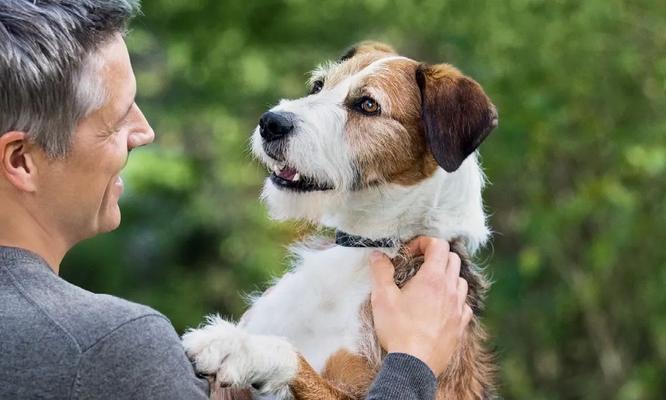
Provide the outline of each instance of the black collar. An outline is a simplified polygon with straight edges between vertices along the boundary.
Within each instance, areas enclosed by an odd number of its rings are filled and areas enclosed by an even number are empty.
[[[399,242],[393,239],[385,238],[374,240],[350,234],[337,230],[336,229],[335,238],[335,243],[340,246],[344,247],[361,248],[393,248],[398,246]]]

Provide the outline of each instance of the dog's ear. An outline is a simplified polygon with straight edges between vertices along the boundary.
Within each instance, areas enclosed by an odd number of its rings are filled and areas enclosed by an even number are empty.
[[[423,125],[428,146],[438,164],[449,173],[458,169],[464,160],[473,152],[498,124],[498,117],[496,109],[477,82],[463,75],[456,69],[448,64],[428,65],[422,64],[416,68],[416,78],[421,94]]]

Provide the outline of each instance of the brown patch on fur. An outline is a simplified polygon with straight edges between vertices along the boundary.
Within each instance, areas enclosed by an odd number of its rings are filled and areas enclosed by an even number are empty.
[[[355,397],[352,393],[348,393],[336,386],[325,377],[317,373],[302,356],[299,356],[299,370],[296,379],[290,385],[291,390],[295,400],[351,400],[360,399],[359,397]]]
[[[397,55],[397,52],[389,45],[381,42],[373,41],[363,41],[353,46],[354,56],[370,53],[384,53],[387,55]]]
[[[323,377],[345,392],[349,394],[354,398],[365,398],[368,390],[374,378],[378,371],[371,365],[368,360],[359,354],[355,354],[343,349],[338,351],[329,358],[322,373]]]

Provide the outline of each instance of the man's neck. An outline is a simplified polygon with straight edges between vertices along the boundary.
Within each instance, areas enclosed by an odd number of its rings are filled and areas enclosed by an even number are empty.
[[[12,207],[12,204],[0,204],[0,221],[2,221],[2,228],[0,232],[0,245],[4,246],[21,248],[32,252],[42,257],[56,274],[59,274],[60,263],[71,246],[70,246],[61,238],[56,235],[51,234],[45,226],[40,223],[36,217],[31,214],[23,207]]]

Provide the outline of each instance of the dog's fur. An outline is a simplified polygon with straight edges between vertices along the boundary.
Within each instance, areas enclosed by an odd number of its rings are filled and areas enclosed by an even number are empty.
[[[488,282],[468,258],[489,238],[481,197],[484,179],[474,150],[497,124],[497,112],[479,85],[448,64],[427,65],[399,55],[385,44],[368,42],[353,47],[340,59],[316,69],[311,80],[316,92],[298,100],[283,100],[270,111],[290,116],[294,130],[278,142],[262,139],[259,126],[252,137],[252,151],[267,166],[281,165],[297,170],[302,179],[330,190],[298,191],[279,186],[274,178],[266,180],[263,195],[273,217],[279,219],[298,218],[371,239],[389,238],[402,243],[420,234],[448,239],[463,260],[461,274],[469,283],[468,302],[476,313],[462,345],[446,372],[438,378],[438,399],[480,399],[493,397],[493,367],[490,354],[484,349],[485,333],[478,319]],[[332,399],[363,399],[385,356],[374,333],[369,297],[368,256],[373,249],[342,247],[313,241],[293,247],[294,267],[258,298],[237,326],[214,316],[204,327],[184,334],[184,346],[200,372],[216,376],[215,387],[221,384],[237,388],[250,388],[255,398]],[[396,281],[400,286],[416,272],[423,260],[406,258],[399,247],[387,250],[396,267]],[[375,114],[372,103],[360,104],[370,97],[380,108]],[[249,392],[239,393],[234,398],[247,398]]]

